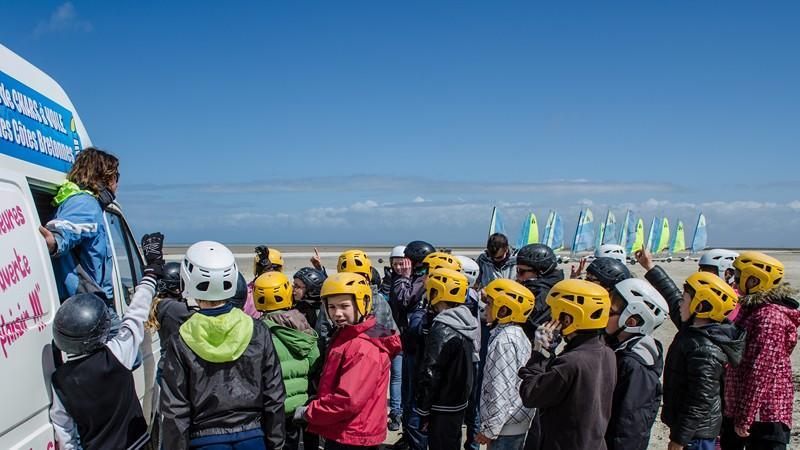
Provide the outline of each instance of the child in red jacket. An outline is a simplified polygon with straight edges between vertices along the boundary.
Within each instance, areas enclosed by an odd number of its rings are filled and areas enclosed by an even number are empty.
[[[337,273],[326,279],[322,286],[321,297],[329,317],[337,329],[331,340],[321,377],[317,398],[295,411],[294,420],[308,423],[308,430],[326,439],[325,450],[377,448],[387,437],[387,395],[389,382],[390,360],[402,350],[399,335],[377,324],[371,313],[372,291],[364,276],[352,273]]]
[[[745,351],[741,363],[736,367],[728,367],[725,380],[725,408],[721,443],[723,449],[763,448],[776,449],[785,449],[789,441],[792,424],[793,393],[791,355],[797,341],[797,329],[800,324],[800,313],[797,309],[798,303],[792,297],[798,292],[783,282],[784,266],[780,261],[762,253],[748,251],[741,254],[734,262],[734,277],[742,296],[740,300],[741,309],[735,323],[747,332]]]

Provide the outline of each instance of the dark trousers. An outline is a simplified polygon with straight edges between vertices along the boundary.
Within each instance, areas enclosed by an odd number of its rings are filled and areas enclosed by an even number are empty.
[[[538,410],[536,416],[534,416],[526,438],[524,450],[541,450],[541,442],[542,434],[541,436],[540,417]]]
[[[461,411],[456,413],[443,413],[432,411],[429,416],[428,437],[428,444],[430,449],[441,450],[460,450],[461,442],[461,428],[464,421],[465,412]]]
[[[326,441],[324,449],[327,450],[378,450],[380,446],[358,446],[343,444],[328,440]]]
[[[733,421],[724,417],[721,435],[721,450],[786,450],[790,437],[790,431],[785,424],[777,422],[754,422],[750,429],[750,436],[746,438],[741,438],[735,432]]]
[[[403,414],[402,419],[404,440],[408,443],[411,450],[424,450],[428,448],[428,442],[426,434],[421,428],[421,418],[414,410],[414,393],[415,355],[410,355],[403,352],[403,368],[402,391],[403,404],[402,405]]]
[[[296,424],[289,418],[286,422],[286,436],[284,450],[318,450],[319,446],[319,436],[312,433],[307,432],[305,428]]]

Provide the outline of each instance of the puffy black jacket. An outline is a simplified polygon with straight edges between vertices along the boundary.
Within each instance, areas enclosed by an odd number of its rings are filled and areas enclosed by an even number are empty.
[[[478,322],[464,305],[439,314],[434,320],[426,339],[424,354],[416,375],[415,400],[415,408],[421,416],[427,416],[431,411],[449,413],[461,411],[466,409],[472,391],[474,371],[473,362],[477,362],[474,341],[478,331]]]
[[[162,379],[163,391],[161,395],[162,429],[165,449],[186,449],[192,439],[207,436],[216,436],[262,428],[268,449],[282,448],[285,439],[284,388],[280,363],[267,327],[251,318],[237,308],[226,313],[209,316],[205,310],[199,311],[183,324],[180,334],[169,341]],[[252,334],[248,340],[248,326],[252,326]],[[208,335],[213,341],[203,341]],[[216,359],[222,362],[212,362],[206,359]]]
[[[721,388],[726,364],[738,365],[743,353],[745,342],[745,332],[731,323],[714,323],[697,327],[684,326],[675,337],[667,352],[664,379],[664,397],[662,413],[662,420],[670,429],[670,440],[683,445],[694,439],[714,439],[719,435],[722,419],[722,395]]]
[[[649,336],[632,338],[616,346],[615,351],[617,362],[617,382],[614,392],[611,417],[605,437],[608,450],[647,450],[652,427],[657,417],[662,395],[662,388],[660,380],[663,368],[663,351],[661,343]]]
[[[655,266],[646,273],[645,277],[651,284],[665,299],[669,307],[669,314],[672,321],[676,327],[680,330],[682,326],[680,315],[680,304],[682,297],[682,291],[676,285],[667,273],[659,266]]]
[[[527,280],[522,284],[531,291],[535,297],[535,302],[534,309],[529,316],[523,328],[526,334],[531,341],[533,340],[535,331],[540,325],[551,320],[551,313],[549,305],[546,302],[547,295],[552,287],[557,283],[564,280],[564,273],[562,269],[556,269],[548,275],[534,279]]]

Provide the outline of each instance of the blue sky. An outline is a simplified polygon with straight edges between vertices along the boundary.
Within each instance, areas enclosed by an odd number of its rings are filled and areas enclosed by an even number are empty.
[[[543,215],[552,207],[565,215],[569,237],[581,206],[590,205],[598,217],[609,207],[621,216],[628,207],[646,219],[659,214],[693,223],[700,208],[708,215],[711,246],[800,246],[800,155],[800,60],[800,5],[796,2],[613,2],[558,2],[337,2],[134,3],[76,2],[16,2],[5,6],[2,43],[46,71],[66,88],[96,145],[113,151],[123,159],[120,198],[137,233],[161,228],[174,241],[217,239],[225,242],[326,243],[398,243],[421,237],[440,244],[482,244],[492,204],[500,204],[513,235],[527,210]]]

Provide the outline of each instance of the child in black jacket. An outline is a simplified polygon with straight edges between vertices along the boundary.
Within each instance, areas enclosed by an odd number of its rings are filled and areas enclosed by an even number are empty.
[[[669,310],[667,303],[654,287],[644,280],[632,278],[618,282],[611,290],[612,304],[609,322],[606,328],[607,340],[617,359],[617,383],[614,390],[612,412],[605,438],[608,450],[647,450],[651,429],[656,419],[661,400],[662,390],[660,379],[663,368],[663,352],[661,343],[651,336],[654,330],[665,321]]]

